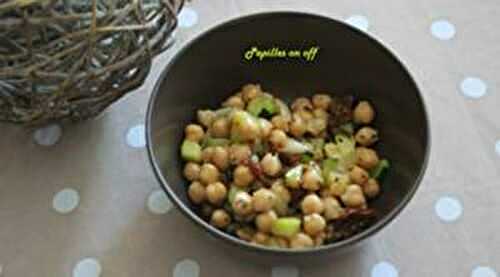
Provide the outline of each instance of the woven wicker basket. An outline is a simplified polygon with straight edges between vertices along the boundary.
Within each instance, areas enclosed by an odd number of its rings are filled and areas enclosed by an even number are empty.
[[[168,47],[167,39],[177,25],[176,16],[184,4],[184,0],[0,0],[0,121],[37,125],[52,121],[71,120],[83,120],[97,115],[112,103],[127,93],[142,84],[151,67],[153,57]]]

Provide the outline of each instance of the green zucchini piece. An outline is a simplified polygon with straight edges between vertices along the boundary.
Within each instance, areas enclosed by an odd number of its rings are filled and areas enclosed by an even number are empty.
[[[184,140],[181,147],[181,155],[184,160],[188,161],[197,162],[201,161],[202,152],[201,147],[199,144],[188,140]]]
[[[331,173],[334,172],[338,171],[338,167],[339,163],[338,159],[332,158],[328,158],[330,159],[325,159],[322,163],[322,171],[323,177],[325,180],[328,179]]]
[[[207,137],[203,142],[203,147],[208,147],[223,146],[227,146],[230,144],[230,140],[229,139],[221,138],[217,138]]]
[[[283,217],[274,221],[271,228],[271,232],[275,235],[290,238],[299,233],[301,224],[301,220],[297,218],[293,217]]]
[[[379,162],[370,172],[370,176],[375,179],[381,180],[386,176],[387,172],[390,167],[390,164],[388,160],[384,159],[383,159],[379,161]]]
[[[273,98],[266,96],[260,96],[250,101],[250,102],[247,107],[247,111],[251,114],[256,117],[261,116],[265,116],[269,117],[279,112],[279,108]]]

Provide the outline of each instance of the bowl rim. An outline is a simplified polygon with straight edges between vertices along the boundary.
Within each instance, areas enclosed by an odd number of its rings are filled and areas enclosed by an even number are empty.
[[[185,44],[169,61],[156,81],[148,103],[146,115],[146,145],[149,161],[155,176],[160,185],[180,211],[198,226],[221,240],[240,248],[264,254],[275,254],[293,256],[312,253],[316,254],[334,250],[340,250],[357,244],[375,235],[395,219],[402,211],[413,197],[421,183],[428,166],[431,146],[431,131],[428,111],[420,88],[404,62],[389,48],[378,39],[340,20],[322,15],[313,13],[287,10],[252,13],[226,20],[211,27],[197,35]],[[366,37],[373,45],[383,51],[388,57],[394,61],[407,76],[409,80],[416,89],[418,98],[422,106],[426,135],[426,143],[424,151],[424,158],[415,181],[407,193],[394,208],[378,221],[368,228],[349,238],[325,245],[306,249],[290,249],[272,248],[250,243],[230,235],[214,227],[200,217],[179,199],[174,191],[169,185],[158,164],[152,143],[151,124],[153,113],[153,108],[160,92],[160,88],[163,84],[165,77],[172,67],[193,45],[225,28],[233,27],[241,23],[275,16],[288,16],[312,18],[333,22],[351,30],[359,35]]]

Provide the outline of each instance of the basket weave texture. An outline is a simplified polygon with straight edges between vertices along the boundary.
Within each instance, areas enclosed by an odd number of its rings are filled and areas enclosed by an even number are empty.
[[[55,121],[70,120],[75,121],[87,119],[96,116],[112,103],[142,84],[151,67],[153,57],[167,49],[170,44],[168,38],[176,27],[178,13],[184,4],[184,0],[0,0],[0,121],[4,121],[23,124],[37,125]]]

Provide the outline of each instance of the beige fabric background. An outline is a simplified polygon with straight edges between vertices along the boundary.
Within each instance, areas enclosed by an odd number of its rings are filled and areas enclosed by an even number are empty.
[[[200,276],[328,276],[352,276],[395,277],[378,263],[390,264],[402,276],[458,276],[493,277],[500,272],[500,143],[495,151],[496,140],[500,140],[500,76],[500,3],[496,0],[469,1],[461,0],[385,0],[313,0],[197,0],[187,6],[191,9],[184,17],[184,24],[193,23],[192,11],[198,16],[195,26],[180,28],[176,33],[177,42],[172,50],[157,59],[153,71],[145,85],[112,107],[103,115],[95,120],[71,126],[62,126],[62,136],[54,146],[41,146],[34,141],[34,131],[0,124],[0,273],[1,277],[95,277],[85,265],[76,266],[82,259],[90,257],[99,263],[102,277],[170,276],[181,277],[196,276],[198,266]],[[296,10],[312,12],[343,20],[354,14],[364,15],[369,21],[368,32],[388,45],[407,65],[421,87],[431,116],[432,152],[428,171],[414,199],[396,220],[362,248],[319,267],[282,268],[258,267],[225,255],[217,246],[218,242],[210,240],[162,198],[150,198],[154,207],[164,208],[161,214],[152,213],[148,207],[148,196],[159,189],[148,164],[145,148],[130,147],[127,143],[127,135],[130,128],[143,123],[147,100],[157,76],[173,54],[190,39],[218,23],[240,15],[271,10]],[[67,215],[53,210],[53,199],[57,192],[65,188],[75,189],[79,195],[78,207]],[[462,214],[453,222],[442,221],[435,211],[436,204],[445,195],[457,199],[463,209]],[[465,98],[460,89],[461,80],[470,76],[479,77],[487,86],[487,94],[478,99]],[[456,34],[451,40],[438,40],[430,32],[432,21],[445,18],[455,26]],[[42,140],[53,137],[53,131],[42,130],[37,134]],[[442,202],[441,210],[454,212],[458,208]],[[128,142],[138,142],[131,133]]]

